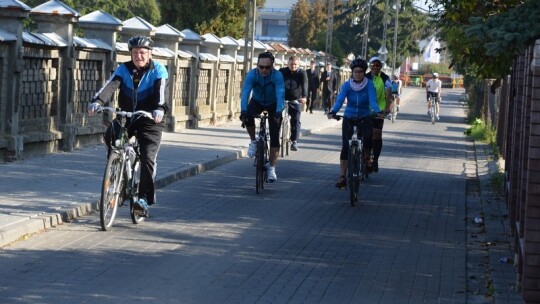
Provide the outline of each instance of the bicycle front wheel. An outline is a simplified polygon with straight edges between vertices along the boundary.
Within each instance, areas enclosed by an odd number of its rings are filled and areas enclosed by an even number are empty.
[[[359,148],[357,144],[352,144],[349,149],[348,162],[348,183],[350,194],[350,202],[352,207],[356,206],[356,201],[357,203],[359,195],[360,173],[360,157],[361,157]]]
[[[100,217],[101,227],[104,232],[112,229],[112,226],[118,210],[118,206],[121,202],[122,198],[123,187],[122,156],[116,153],[111,153],[108,160],[104,174],[102,185],[102,189],[99,209],[100,207]]]
[[[264,147],[264,142],[260,140],[257,141],[256,152],[256,161],[255,159],[256,165],[256,193],[259,194],[260,192],[264,187],[265,162]]]
[[[144,221],[146,217],[142,216],[139,214],[134,212],[134,204],[138,201],[139,197],[138,195],[140,178],[141,166],[140,159],[136,159],[136,160],[133,166],[132,173],[132,179],[130,182],[130,192],[129,196],[130,200],[130,213],[133,224],[138,224]]]
[[[281,139],[280,137],[281,145],[281,157],[284,157],[285,155],[289,156],[289,145],[290,131],[290,127],[288,117],[284,117],[283,120],[281,132]]]

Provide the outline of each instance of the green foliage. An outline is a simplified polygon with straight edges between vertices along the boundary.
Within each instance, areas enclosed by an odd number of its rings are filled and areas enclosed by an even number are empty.
[[[238,39],[244,37],[246,10],[246,0],[200,0],[196,1],[190,0],[159,0],[163,22],[168,24],[180,30],[187,29],[191,29],[201,34],[212,33],[219,37],[230,36]],[[257,0],[257,6],[263,6],[265,1]]]
[[[432,0],[443,9],[437,11],[437,24],[440,30],[440,38],[447,44],[447,49],[459,73],[479,78],[501,78],[510,73],[513,60],[520,52],[540,36],[540,2],[532,0],[480,1],[458,0]]]
[[[400,65],[400,58],[421,54],[421,51],[418,46],[418,41],[426,38],[434,34],[433,27],[429,26],[428,17],[423,13],[413,7],[413,1],[406,0],[402,0],[400,9],[398,13],[398,23],[397,52],[396,65]],[[364,31],[364,21],[367,17],[366,0],[354,0],[343,6],[334,20],[338,20],[335,35],[345,54],[352,53],[358,55],[361,53],[362,34]],[[370,11],[368,33],[369,40],[368,44],[367,57],[376,56],[383,42],[384,24],[385,1],[373,1]],[[390,1],[391,5],[388,9],[387,19],[386,46],[389,52],[387,62],[392,62],[393,39],[395,29],[395,16],[396,12],[393,6],[393,1]]]
[[[449,75],[453,73],[454,72],[451,68],[450,70],[447,65],[442,63],[438,64],[432,63],[427,63],[429,64],[424,64],[420,66],[419,71],[420,74],[428,74],[436,72],[442,75]]]

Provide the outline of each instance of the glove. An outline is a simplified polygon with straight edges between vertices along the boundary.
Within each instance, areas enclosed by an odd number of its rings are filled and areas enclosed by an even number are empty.
[[[89,115],[93,115],[101,105],[99,102],[94,102],[89,104],[87,110]]]
[[[155,122],[158,123],[162,120],[164,115],[164,111],[162,110],[154,110],[152,113],[152,115],[154,119]]]
[[[245,124],[248,118],[248,114],[247,111],[242,111],[240,115],[239,119]]]

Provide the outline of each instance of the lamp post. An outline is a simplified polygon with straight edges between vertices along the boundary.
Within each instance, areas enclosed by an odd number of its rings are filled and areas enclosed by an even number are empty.
[[[368,0],[366,3],[367,8],[367,12],[366,16],[364,20],[364,30],[361,49],[362,51],[362,57],[367,60],[367,52],[368,36],[369,28],[370,12],[372,1],[373,0]]]
[[[400,4],[400,0],[396,0],[396,12],[395,16],[394,33],[393,49],[392,68],[394,73],[395,73],[396,67],[397,46],[398,23],[398,19]]]
[[[246,0],[246,12],[245,31],[244,44],[245,42],[244,51],[244,60],[243,75],[242,79],[244,79],[248,72],[252,67],[253,63],[254,49],[255,31],[256,9],[256,0]]]
[[[379,57],[381,61],[385,61],[388,57],[388,51],[386,47],[386,38],[387,26],[388,12],[389,0],[386,0],[383,21],[383,39],[382,44],[378,51]]]

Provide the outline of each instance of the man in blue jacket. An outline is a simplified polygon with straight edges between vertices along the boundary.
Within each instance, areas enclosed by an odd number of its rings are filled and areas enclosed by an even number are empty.
[[[113,75],[101,89],[97,92],[88,108],[89,115],[94,115],[99,106],[110,103],[116,90],[119,89],[118,100],[118,106],[121,110],[131,112],[142,110],[152,113],[153,119],[142,117],[136,120],[131,124],[129,117],[126,123],[129,133],[137,136],[140,145],[141,167],[141,172],[139,188],[139,201],[134,204],[135,211],[141,215],[146,216],[148,211],[148,206],[155,203],[155,192],[154,179],[156,175],[156,160],[164,127],[163,118],[168,109],[166,102],[168,98],[168,72],[162,64],[151,59],[152,54],[153,42],[149,37],[141,36],[134,36],[128,42],[128,48],[131,53],[131,61],[120,64]],[[119,126],[111,124],[104,135],[105,141],[110,151],[111,145]]]
[[[254,115],[262,113],[265,109],[269,114],[270,152],[269,159],[271,164],[267,169],[267,181],[272,182],[277,180],[275,167],[279,153],[280,146],[279,135],[281,125],[282,113],[284,106],[284,96],[285,92],[283,76],[278,70],[274,69],[274,57],[271,52],[259,53],[257,67],[249,71],[244,82],[241,94],[241,114],[240,119],[244,122],[251,141],[249,145],[248,152],[248,157],[254,157],[256,150],[255,127]]]

